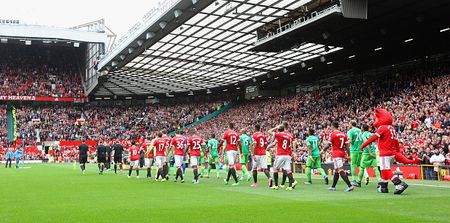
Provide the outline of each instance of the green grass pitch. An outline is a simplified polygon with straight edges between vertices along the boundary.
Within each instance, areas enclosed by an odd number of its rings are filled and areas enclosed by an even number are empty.
[[[100,177],[94,165],[88,165],[86,176],[82,175],[78,167],[75,171],[72,164],[37,164],[28,169],[10,169],[0,168],[1,189],[0,196],[0,222],[154,222],[309,222],[356,222],[360,223],[377,222],[450,222],[450,183],[410,181],[413,185],[401,196],[392,195],[393,187],[390,183],[391,194],[380,194],[376,192],[375,183],[357,189],[351,193],[344,193],[345,186],[340,181],[335,192],[328,191],[326,186],[318,177],[313,181],[313,185],[303,185],[305,175],[296,175],[296,179],[301,183],[294,191],[279,190],[275,191],[267,189],[264,175],[260,174],[260,186],[256,189],[250,187],[250,182],[241,182],[240,186],[223,185],[223,179],[202,179],[199,185],[191,184],[192,175],[187,168],[186,183],[161,182],[145,179],[145,172],[141,171],[141,179],[136,179],[134,174],[129,180],[124,173],[116,175],[111,171]],[[226,176],[222,170],[221,177]]]

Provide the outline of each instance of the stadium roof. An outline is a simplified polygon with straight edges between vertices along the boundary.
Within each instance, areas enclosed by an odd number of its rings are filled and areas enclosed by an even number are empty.
[[[159,39],[150,43],[146,48],[127,61],[125,55],[133,52],[135,48],[128,48],[124,47],[110,53],[100,65],[100,69],[110,69],[105,78],[101,81],[94,94],[98,96],[105,95],[151,95],[155,94],[185,92],[209,89],[236,84],[260,76],[265,75],[308,60],[341,50],[341,47],[309,43],[303,43],[299,48],[278,52],[254,52],[250,51],[256,41],[256,29],[278,18],[282,18],[290,12],[311,1],[309,0],[233,0],[229,1],[199,1],[209,3],[200,11],[196,11],[182,23],[177,23],[175,28],[165,34]],[[164,30],[166,24],[159,22],[160,29]],[[122,59],[123,63],[112,61],[118,57]],[[142,38],[138,36],[133,40],[139,42]],[[149,34],[149,30],[145,30],[141,35]],[[176,10],[177,4],[171,9]],[[149,35],[155,35],[155,31]]]

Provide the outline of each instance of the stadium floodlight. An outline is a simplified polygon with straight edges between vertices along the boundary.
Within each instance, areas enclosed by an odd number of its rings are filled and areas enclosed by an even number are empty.
[[[320,59],[321,62],[325,62],[326,60],[327,59],[323,56],[321,56]]]
[[[189,91],[188,95],[191,96],[195,95],[194,94],[193,91]]]
[[[149,99],[153,99],[155,97],[151,95],[146,97]]]
[[[167,25],[167,22],[163,21],[162,20],[159,24],[159,26],[162,28],[160,29],[164,29]]]
[[[223,89],[224,92],[228,91],[228,89]]]
[[[111,64],[112,67],[118,66],[116,65],[118,64],[117,61],[112,61]]]
[[[138,46],[142,46],[143,42],[142,40],[137,40],[136,42]]]
[[[305,68],[306,67],[306,63],[305,62],[301,62],[301,64],[300,64],[302,68]]]
[[[266,80],[264,80],[261,82],[262,84],[266,83]]]
[[[294,75],[295,73],[296,72],[291,72],[290,75]]]
[[[382,49],[382,47],[377,47],[379,48],[375,48],[374,51],[378,51]]]
[[[327,62],[327,65],[329,65],[333,63],[334,62],[331,61]]]
[[[413,38],[409,38],[409,39],[404,40],[405,43],[413,41]]]
[[[276,80],[280,78],[278,76],[273,79]]]
[[[283,68],[283,73],[287,73],[289,71],[285,68]]]
[[[106,100],[110,100],[112,98],[108,97],[105,97],[102,99]]]
[[[25,45],[29,45],[27,46],[31,45],[31,40],[26,40],[25,43]]]
[[[314,67],[310,67],[306,70],[312,70],[313,68]]]
[[[76,48],[78,48],[80,45],[80,43],[78,42],[74,42],[73,46]]]
[[[176,19],[177,18],[181,16],[183,12],[180,10],[178,9],[174,11],[174,15]]]
[[[102,100],[102,98],[98,97],[96,97],[95,100]]]
[[[8,42],[8,39],[4,38],[1,38],[0,42],[4,44]]]
[[[133,53],[134,49],[132,48],[128,48],[128,52],[129,54]]]
[[[236,90],[240,90],[241,88],[240,87],[236,87]]]
[[[255,78],[253,78],[252,81],[255,82],[258,80]]]
[[[131,97],[125,97],[126,100],[131,100],[133,98]]]
[[[125,55],[121,55],[118,57],[122,60],[126,59],[125,58]]]
[[[445,32],[450,30],[450,28],[448,26],[447,28],[441,29],[440,32]]]
[[[155,34],[154,32],[147,32],[146,34],[146,38],[147,40],[152,38],[156,35]]]
[[[348,58],[350,59],[356,57],[356,55],[350,55]]]
[[[212,93],[210,89],[207,89],[207,92],[205,93],[210,94]]]

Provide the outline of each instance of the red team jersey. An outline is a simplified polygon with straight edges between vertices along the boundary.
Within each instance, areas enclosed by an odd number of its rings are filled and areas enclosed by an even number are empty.
[[[157,138],[153,143],[154,148],[156,151],[156,156],[165,156],[166,148],[168,143],[162,138]]]
[[[180,135],[176,135],[171,141],[171,146],[175,147],[174,148],[174,155],[184,156],[184,149],[185,141],[184,137]]]
[[[256,145],[255,148],[255,154],[253,155],[266,155],[267,139],[266,135],[264,133],[260,132],[256,132],[252,137],[252,138]]]
[[[240,145],[239,135],[236,131],[232,130],[229,130],[224,133],[222,140],[226,141],[226,151],[237,151],[237,147],[238,143]],[[223,142],[221,141],[220,145],[219,143],[219,148],[221,148]]]
[[[200,156],[200,150],[202,146],[204,143],[203,139],[199,137],[194,135],[188,139],[188,143],[190,152],[190,156]]]
[[[131,161],[135,161],[140,159],[140,149],[136,146],[134,145],[129,148],[130,159]]]
[[[332,158],[344,158],[346,157],[346,153],[344,149],[345,148],[344,145],[345,145],[349,142],[348,141],[347,135],[337,130],[336,130],[331,133],[330,138],[329,140],[332,145]]]
[[[277,143],[277,156],[291,156],[292,152],[292,151],[291,147],[294,140],[294,138],[292,134],[287,132],[276,132],[274,136]]]
[[[375,134],[379,137],[378,142],[378,149],[380,153],[380,156],[391,156],[396,154],[396,150],[398,147],[398,142],[396,132],[394,128],[390,125],[381,125],[377,130]]]

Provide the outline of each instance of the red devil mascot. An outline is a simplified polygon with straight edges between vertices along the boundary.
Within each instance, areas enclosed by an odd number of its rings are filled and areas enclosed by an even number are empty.
[[[379,163],[382,180],[379,184],[378,191],[384,193],[388,193],[388,183],[390,179],[395,186],[395,190],[394,194],[400,194],[407,189],[408,185],[400,180],[397,176],[394,176],[391,170],[391,165],[394,159],[398,162],[406,164],[414,164],[419,162],[419,160],[411,160],[407,159],[404,155],[400,153],[399,149],[399,145],[395,129],[392,125],[393,121],[392,115],[385,109],[375,109],[374,115],[375,121],[374,125],[377,129],[375,134],[362,144],[361,149],[362,150],[373,142],[378,139]]]

